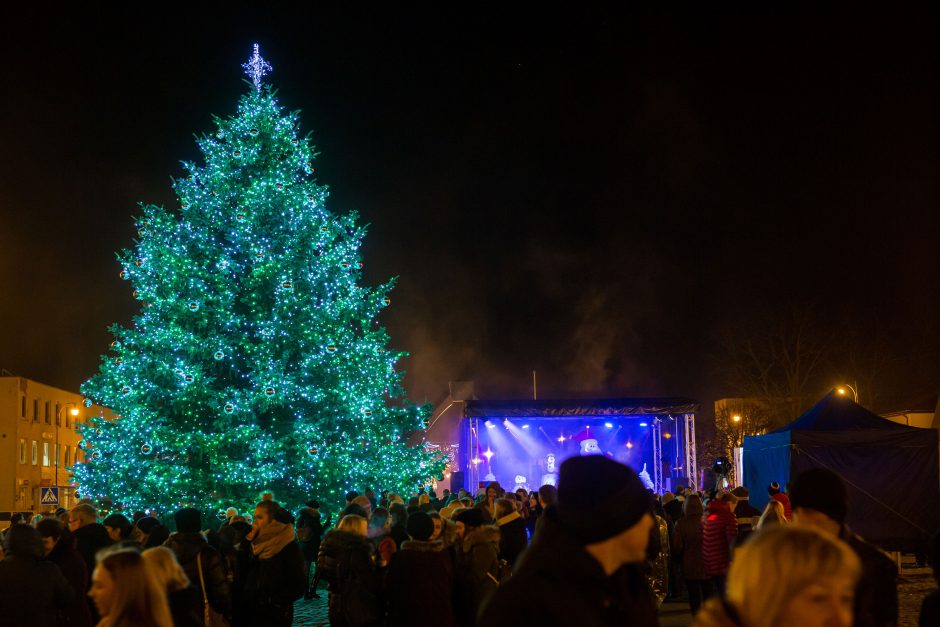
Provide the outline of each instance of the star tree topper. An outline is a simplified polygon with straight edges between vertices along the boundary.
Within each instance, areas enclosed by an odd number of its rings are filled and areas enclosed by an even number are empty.
[[[241,65],[245,70],[247,75],[252,78],[256,90],[260,91],[261,82],[261,78],[274,68],[259,55],[259,46],[256,42],[253,49],[253,54],[249,61]]]

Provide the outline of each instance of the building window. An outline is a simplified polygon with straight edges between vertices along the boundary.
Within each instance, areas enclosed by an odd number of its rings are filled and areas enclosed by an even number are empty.
[[[47,400],[44,404],[44,419],[46,424],[51,424],[51,412],[50,410],[51,402]]]
[[[70,416],[70,412],[66,412],[65,417],[65,426],[66,428],[70,428],[71,422]]]
[[[21,465],[26,463],[26,439],[19,439],[19,461]]]
[[[33,421],[38,423],[39,419],[39,399],[33,399]]]
[[[25,395],[21,397],[21,417],[25,419],[26,417],[27,419],[27,400]]]
[[[55,420],[56,426],[61,426],[61,407],[59,403],[57,402],[55,406]]]
[[[38,465],[38,445],[37,441],[33,440],[32,443],[32,454],[31,459],[32,465]]]
[[[61,459],[61,446],[58,442],[55,445],[55,463],[54,465],[58,466]]]
[[[46,467],[50,466],[50,442],[43,442],[43,456],[42,465]]]
[[[70,466],[70,446],[66,445],[65,448],[64,453],[63,466],[67,468]]]

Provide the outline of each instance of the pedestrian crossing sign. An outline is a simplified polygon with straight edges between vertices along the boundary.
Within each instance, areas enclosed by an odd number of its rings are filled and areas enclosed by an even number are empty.
[[[58,487],[43,487],[41,490],[41,496],[40,500],[42,505],[59,505],[59,500]]]

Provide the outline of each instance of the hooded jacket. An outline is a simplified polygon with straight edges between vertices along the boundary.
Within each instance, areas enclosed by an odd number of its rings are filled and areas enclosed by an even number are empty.
[[[202,570],[208,599],[213,609],[226,616],[231,616],[231,599],[230,586],[223,560],[217,551],[209,545],[201,532],[176,532],[169,537],[166,546],[174,551],[179,562],[194,588],[201,592],[198,563],[197,558],[201,555]]]
[[[500,532],[498,528],[486,525],[475,528],[467,528],[464,537],[455,544],[456,551],[455,576],[455,608],[458,624],[462,627],[473,627],[476,623],[476,618],[485,601],[497,589],[499,556]]]
[[[711,577],[726,576],[730,565],[730,547],[737,534],[737,521],[728,504],[717,499],[713,499],[707,505],[703,530],[702,552],[706,576]]]
[[[557,520],[553,507],[543,513],[537,532],[529,548],[521,557],[511,578],[500,586],[485,605],[478,624],[488,627],[516,627],[533,623],[531,606],[519,599],[538,599],[540,623],[547,625],[575,625],[579,627],[619,627],[627,624],[633,627],[658,627],[656,608],[641,564],[626,564],[608,577],[601,566]]]
[[[89,574],[89,587],[90,585],[90,577],[93,572],[96,565],[96,553],[101,549],[112,545],[113,541],[108,534],[104,526],[99,523],[92,523],[79,528],[73,533],[75,540],[77,550],[85,562],[87,571]]]
[[[506,560],[512,566],[514,567],[519,557],[526,548],[528,544],[528,537],[526,529],[525,521],[518,512],[513,512],[508,515],[498,519],[496,522],[500,531],[500,552],[499,557]]]

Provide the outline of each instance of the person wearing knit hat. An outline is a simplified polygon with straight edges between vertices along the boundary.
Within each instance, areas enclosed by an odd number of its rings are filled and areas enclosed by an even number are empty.
[[[456,627],[453,599],[454,593],[454,566],[450,551],[445,550],[442,541],[429,541],[435,527],[431,517],[427,512],[419,511],[409,515],[406,525],[411,538],[403,543],[391,558],[384,580],[384,597],[387,604],[386,627],[409,627],[414,624],[416,617],[429,617],[436,627]]]
[[[211,607],[224,615],[229,615],[231,611],[231,591],[224,562],[217,550],[208,544],[202,532],[201,514],[198,509],[188,507],[177,510],[173,516],[176,526],[176,532],[170,535],[165,544],[174,552],[180,565],[191,582],[199,585],[199,568],[201,564],[206,591]],[[156,526],[151,532],[151,536],[156,533]]]
[[[898,621],[897,565],[880,550],[852,532],[845,523],[849,510],[849,498],[845,483],[839,475],[826,468],[814,468],[800,473],[793,482],[790,492],[790,500],[793,510],[794,525],[813,527],[831,536],[839,538],[850,546],[862,562],[862,574],[855,591],[855,625],[894,626]]]
[[[604,456],[572,457],[562,463],[559,472],[557,502],[546,510],[530,546],[521,556],[510,579],[500,586],[484,608],[477,624],[495,627],[523,624],[531,619],[528,606],[517,601],[521,598],[538,598],[542,615],[550,618],[552,624],[576,624],[582,627],[609,625],[658,626],[656,606],[643,570],[653,520],[651,497],[634,470]]]

